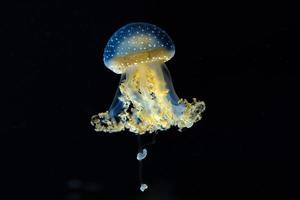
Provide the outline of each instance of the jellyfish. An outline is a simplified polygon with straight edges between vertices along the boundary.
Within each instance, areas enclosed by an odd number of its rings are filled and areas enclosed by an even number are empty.
[[[179,131],[185,128],[190,128],[196,122],[200,120],[205,109],[205,103],[194,98],[193,97],[192,102],[179,98],[174,89],[170,73],[165,63],[173,57],[175,53],[175,47],[173,42],[169,35],[163,30],[155,25],[147,23],[131,23],[122,27],[114,33],[108,42],[104,50],[103,59],[105,66],[116,74],[120,74],[121,78],[113,101],[108,111],[92,116],[91,123],[97,132],[107,132],[111,133],[126,130],[139,136],[148,133],[156,133],[159,131],[167,130],[173,126],[178,127]],[[136,158],[140,161],[144,159],[147,154],[147,150],[141,147]],[[141,191],[145,190],[148,186],[141,182]]]

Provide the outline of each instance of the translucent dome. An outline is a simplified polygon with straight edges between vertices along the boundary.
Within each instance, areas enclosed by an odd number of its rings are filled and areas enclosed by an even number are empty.
[[[103,59],[106,66],[114,72],[120,74],[125,72],[129,66],[137,65],[142,63],[161,62],[165,62],[169,60],[174,56],[175,52],[175,47],[173,42],[166,32],[160,28],[154,25],[147,23],[131,23],[122,27],[114,33],[108,42],[104,50]]]

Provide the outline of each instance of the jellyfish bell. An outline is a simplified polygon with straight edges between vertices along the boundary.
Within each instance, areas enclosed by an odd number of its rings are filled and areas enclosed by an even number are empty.
[[[205,109],[205,105],[203,101],[198,101],[195,99],[190,103],[186,100],[179,98],[175,92],[169,71],[165,63],[173,57],[175,53],[175,47],[173,42],[165,31],[154,25],[146,23],[132,23],[122,27],[112,35],[105,48],[103,58],[105,66],[114,72],[121,75],[121,80],[114,99],[109,111],[93,116],[91,122],[94,126],[96,131],[109,132],[118,132],[126,129],[136,134],[152,133],[161,130],[166,130],[173,126],[178,126],[180,131],[183,128],[189,128],[196,122],[201,119],[201,114]]]
[[[169,60],[174,56],[175,52],[175,47],[173,42],[169,36],[165,31],[154,25],[146,23],[131,23],[122,27],[115,32],[109,40],[105,48],[103,56],[103,60],[106,67],[110,69],[117,74],[121,74],[125,72],[128,68],[142,64],[157,62],[159,63],[163,63]]]

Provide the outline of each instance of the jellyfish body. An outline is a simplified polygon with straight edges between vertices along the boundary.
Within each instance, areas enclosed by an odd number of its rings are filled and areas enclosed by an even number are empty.
[[[173,126],[177,126],[180,130],[183,128],[189,128],[196,122],[201,119],[201,114],[205,109],[205,105],[203,101],[198,101],[195,99],[190,103],[184,99],[180,99],[175,92],[169,71],[165,63],[173,57],[175,53],[175,47],[173,42],[166,32],[154,25],[146,23],[131,23],[119,29],[110,39],[104,51],[103,59],[106,66],[114,72],[121,75],[121,80],[112,104],[108,111],[93,116],[91,122],[94,126],[96,131],[111,132],[118,132],[127,129],[131,132],[138,134],[151,133],[160,130],[166,130]]]

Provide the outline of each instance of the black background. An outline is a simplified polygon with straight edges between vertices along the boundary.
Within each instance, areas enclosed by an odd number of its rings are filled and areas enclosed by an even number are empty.
[[[277,5],[225,4],[206,5],[200,2],[177,1],[99,1],[95,3],[53,1],[52,3],[20,3],[2,7],[4,21],[2,25],[4,56],[1,67],[9,74],[4,79],[2,134],[9,139],[4,141],[2,163],[6,177],[4,185],[8,186],[9,196],[1,199],[63,199],[67,200],[124,199],[140,200],[157,199],[171,200],[228,198],[235,197],[241,199],[262,197],[296,195],[299,190],[299,139],[297,101],[299,90],[299,69],[300,25],[296,6]],[[120,77],[103,66],[102,54],[108,38],[119,28],[127,23],[139,21],[153,23],[167,31],[175,43],[176,49],[175,57],[167,63],[178,96],[190,100],[194,97],[206,101],[207,108],[201,121],[181,133],[175,128],[159,133],[157,143],[149,148],[149,154],[144,163],[144,178],[150,187],[144,194],[138,191],[138,164],[135,158],[137,151],[136,137],[128,132],[112,134],[95,133],[89,123],[91,115],[108,110],[116,90]],[[144,136],[144,141],[150,140],[150,136]]]

